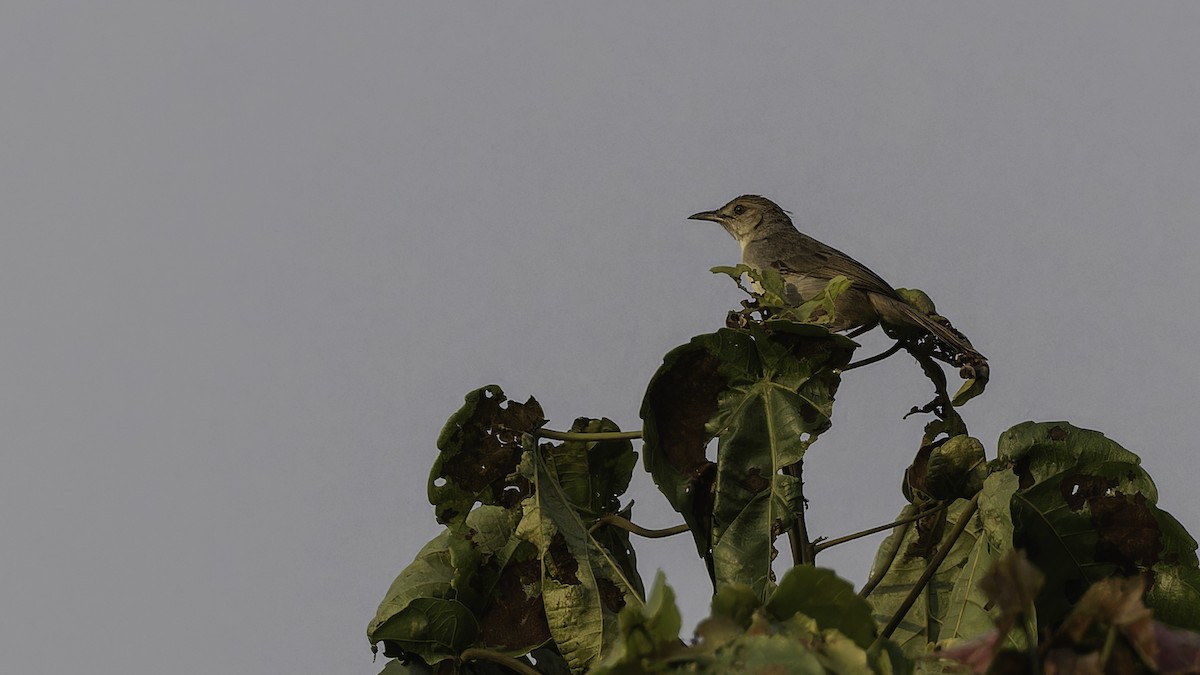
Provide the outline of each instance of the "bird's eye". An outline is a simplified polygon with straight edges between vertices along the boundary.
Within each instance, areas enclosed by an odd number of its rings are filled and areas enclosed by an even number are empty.
[[[738,204],[733,209],[733,215],[742,215],[746,209],[744,205]]]

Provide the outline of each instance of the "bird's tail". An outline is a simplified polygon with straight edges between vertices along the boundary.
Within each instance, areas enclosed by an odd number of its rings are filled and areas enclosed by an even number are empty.
[[[902,333],[909,332],[914,326],[934,337],[951,358],[951,362],[960,367],[963,378],[972,378],[987,382],[989,370],[986,357],[976,350],[967,337],[951,325],[949,321],[940,315],[929,314],[901,299],[872,294],[871,299],[880,315],[882,325]]]

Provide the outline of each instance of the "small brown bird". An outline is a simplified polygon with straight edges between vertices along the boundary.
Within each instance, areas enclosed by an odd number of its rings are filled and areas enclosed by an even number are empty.
[[[757,270],[776,269],[786,282],[788,303],[799,305],[824,290],[830,280],[840,274],[853,284],[835,300],[835,320],[830,326],[830,330],[841,331],[880,324],[898,334],[911,334],[914,328],[922,334],[930,334],[957,354],[956,361],[986,378],[987,367],[985,357],[975,350],[967,338],[946,323],[942,323],[905,301],[892,286],[871,270],[843,253],[798,231],[787,214],[778,205],[761,196],[743,194],[717,210],[693,214],[689,219],[717,222],[741,245],[743,263]]]

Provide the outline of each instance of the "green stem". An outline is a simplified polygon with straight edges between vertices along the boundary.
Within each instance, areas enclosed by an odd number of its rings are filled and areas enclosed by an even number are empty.
[[[895,543],[889,548],[887,560],[883,564],[873,571],[872,575],[867,581],[859,592],[859,596],[863,598],[867,598],[884,578],[894,562],[900,548],[900,546],[907,534],[908,529],[912,526],[912,523],[906,523],[900,526],[900,530],[895,533],[892,541]]]
[[[788,533],[794,565],[815,565],[816,550],[809,538],[805,517],[805,502],[803,494],[803,459],[782,469],[784,473],[795,478],[798,482],[799,504],[799,510],[794,515],[794,522]]]
[[[898,352],[903,347],[902,343],[898,342],[887,350],[881,353],[844,366],[840,371],[844,372],[867,365],[883,360]]]
[[[685,532],[690,529],[686,523],[664,529],[649,529],[638,525],[619,515],[609,513],[600,517],[590,530],[594,532],[601,525],[608,524],[646,538],[662,538]]]
[[[899,526],[919,520],[947,507],[948,503],[942,502],[933,507],[920,512],[915,515],[882,525],[834,539],[822,541],[814,544],[814,553],[818,553],[833,546],[851,541]]]
[[[478,648],[468,648],[459,655],[460,661],[487,661],[504,666],[522,675],[541,675],[537,670],[515,658],[490,650]]]
[[[952,532],[948,536],[923,572],[889,622],[881,632],[876,642],[890,638],[905,616],[930,582],[956,542],[965,530],[977,510],[980,493],[976,493],[964,509]]]
[[[616,440],[624,440],[639,439],[643,436],[641,430],[631,431],[601,432],[588,432],[558,431],[542,428],[534,431],[533,435],[544,438],[567,441],[585,441],[592,442]]]

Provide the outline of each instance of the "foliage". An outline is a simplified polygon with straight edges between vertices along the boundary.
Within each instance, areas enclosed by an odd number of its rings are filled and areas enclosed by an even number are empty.
[[[650,382],[642,408],[645,465],[668,500],[688,523],[700,554],[709,561],[715,584],[746,583],[763,599],[773,584],[771,564],[775,556],[774,538],[793,526],[794,515],[802,509],[800,480],[787,470],[801,461],[808,446],[829,426],[833,397],[840,379],[837,369],[848,363],[853,343],[816,326],[795,325],[811,332],[773,331],[753,324],[746,331],[724,328],[713,334],[699,336],[667,354],[663,365]],[[718,438],[717,462],[705,459],[706,445]]]
[[[1200,577],[1195,540],[1158,503],[1157,490],[1136,455],[1100,433],[1061,422],[1022,422],[1002,434],[989,461],[984,443],[972,436],[955,406],[982,393],[987,376],[969,381],[951,398],[937,349],[917,338],[899,338],[933,383],[936,398],[913,411],[931,415],[900,486],[908,503],[886,528],[869,581],[856,593],[850,583],[812,563],[820,550],[866,533],[812,541],[804,524],[803,458],[830,423],[835,395],[857,344],[828,330],[838,296],[850,282],[835,278],[824,292],[798,308],[783,305],[786,290],[779,275],[738,266],[713,270],[732,277],[753,296],[720,327],[669,352],[648,384],[641,406],[644,467],[690,531],[712,579],[712,614],[686,637],[673,590],[660,570],[646,598],[629,533],[659,536],[632,524],[632,504],[623,500],[638,459],[630,438],[608,419],[578,418],[567,432],[550,431],[537,400],[512,401],[494,384],[470,392],[440,434],[427,488],[436,519],[445,527],[395,579],[368,628],[368,640],[390,658],[383,673],[570,674],[709,673],[1200,672]],[[777,560],[779,538],[787,534],[792,565]],[[904,292],[930,314],[934,304],[918,291]]]

